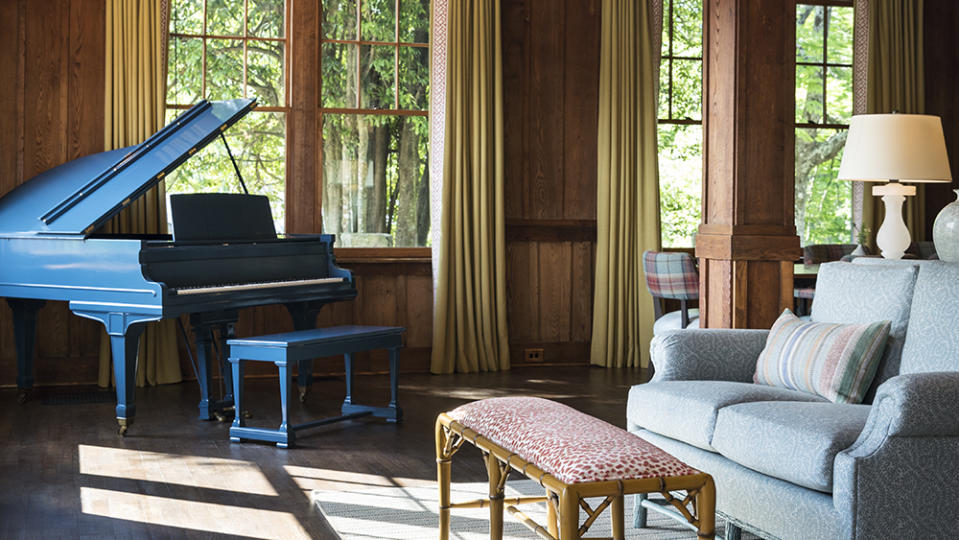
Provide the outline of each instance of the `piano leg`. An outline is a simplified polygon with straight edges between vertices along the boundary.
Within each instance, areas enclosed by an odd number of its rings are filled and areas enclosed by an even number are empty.
[[[23,404],[26,400],[29,392],[32,388],[34,383],[33,365],[34,349],[36,338],[36,330],[37,312],[46,303],[43,301],[28,299],[8,298],[7,302],[13,311],[15,340],[17,360],[17,373],[18,403]]]
[[[214,418],[222,421],[227,419],[226,413],[234,406],[233,398],[232,371],[229,365],[226,339],[233,336],[233,326],[238,317],[236,310],[219,312],[191,314],[190,319],[196,342],[198,376],[201,396],[199,404],[199,420],[210,420]],[[225,387],[223,400],[217,402],[213,389],[213,364],[215,356],[219,364]],[[220,357],[214,354],[214,329],[220,329],[219,343]]]
[[[199,404],[199,420],[211,420],[215,409],[215,401],[212,397],[212,375],[211,371],[212,341],[211,329],[209,325],[201,324],[193,327],[195,337],[197,353],[198,380],[201,396]]]
[[[235,337],[234,327],[234,323],[225,323],[218,326],[219,344],[219,356],[220,372],[223,379],[224,389],[223,403],[225,412],[235,404],[232,368],[229,361],[229,348],[226,341]],[[234,410],[234,415],[238,412]],[[219,420],[225,420],[218,417]]]
[[[293,303],[289,304],[285,304],[290,314],[296,331],[309,330],[316,327],[316,319],[320,310],[325,304],[319,303]],[[299,393],[299,400],[304,403],[312,383],[313,365],[313,359],[305,359],[298,362],[298,377],[297,382]]]
[[[127,328],[125,333],[120,335],[111,334],[110,337],[117,398],[116,414],[119,427],[118,433],[123,437],[132,423],[135,415],[135,397],[139,339],[144,329],[144,324],[131,324]]]

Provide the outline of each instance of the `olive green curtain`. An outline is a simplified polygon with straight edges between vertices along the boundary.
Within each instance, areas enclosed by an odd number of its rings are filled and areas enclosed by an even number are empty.
[[[509,370],[508,338],[506,319],[505,222],[503,156],[503,117],[500,6],[499,0],[460,0],[449,4],[442,210],[438,273],[436,284],[431,371],[437,373]]]
[[[868,32],[869,36],[866,95],[866,113],[889,113],[894,112],[920,114],[925,110],[925,88],[923,30],[923,0],[869,0]],[[917,184],[917,196],[906,198],[904,217],[914,241],[926,240],[924,211],[925,189],[922,184]],[[867,184],[863,200],[863,225],[871,229],[873,238],[882,221],[884,208],[880,198],[871,196],[871,186]]]
[[[602,7],[598,148],[597,241],[592,333],[590,362],[595,365],[614,367],[647,365],[654,315],[652,299],[646,288],[642,264],[642,252],[648,249],[658,249],[660,244],[659,198],[657,151],[657,116],[656,73],[659,55],[653,48],[653,21],[645,2],[630,0],[603,0]]]
[[[120,148],[140,143],[164,125],[165,103],[165,58],[167,43],[167,0],[106,0],[106,38],[105,149]],[[137,386],[180,382],[182,378],[177,349],[175,320],[166,320],[148,325],[140,340],[137,377]],[[162,183],[134,202],[106,227],[109,232],[134,233],[166,233],[165,191]],[[112,371],[109,339],[104,335],[101,342],[98,384],[104,388],[110,384]]]

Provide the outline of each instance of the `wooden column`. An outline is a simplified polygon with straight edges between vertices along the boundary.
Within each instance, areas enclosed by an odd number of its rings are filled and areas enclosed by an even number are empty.
[[[701,265],[701,324],[711,328],[769,328],[783,308],[792,306],[793,261],[800,255],[800,244],[794,224],[794,155],[795,3],[759,0],[704,0],[704,165],[703,221],[696,242],[696,253]]]

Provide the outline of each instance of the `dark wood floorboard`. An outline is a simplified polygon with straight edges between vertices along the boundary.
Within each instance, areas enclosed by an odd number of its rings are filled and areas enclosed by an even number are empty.
[[[311,489],[329,489],[348,484],[414,485],[435,480],[433,425],[437,414],[470,400],[505,395],[534,395],[557,400],[624,427],[627,388],[648,378],[640,370],[611,370],[583,367],[517,368],[509,372],[443,376],[403,375],[399,396],[406,418],[401,424],[389,424],[377,419],[354,420],[301,433],[296,448],[282,451],[269,444],[228,442],[228,423],[197,421],[198,387],[193,383],[137,389],[137,420],[126,438],[117,437],[112,404],[42,405],[42,394],[74,391],[62,388],[42,389],[25,405],[17,405],[15,391],[0,391],[0,538],[204,538],[330,538],[330,531],[308,500]],[[318,379],[307,403],[293,405],[293,423],[337,414],[343,394],[342,378]],[[261,379],[247,382],[248,408],[254,415],[249,424],[274,427],[280,422],[277,380]],[[454,461],[453,481],[484,481],[486,475],[478,452],[467,444]],[[354,402],[380,404],[387,402],[388,376],[357,376]]]

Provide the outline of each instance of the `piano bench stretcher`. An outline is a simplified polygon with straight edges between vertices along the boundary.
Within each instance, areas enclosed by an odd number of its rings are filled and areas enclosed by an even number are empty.
[[[439,539],[449,539],[450,509],[490,507],[490,539],[502,539],[504,502],[507,510],[541,538],[567,540],[580,539],[607,507],[611,510],[613,539],[625,537],[624,495],[662,493],[672,514],[701,538],[714,538],[715,518],[715,487],[711,476],[693,468],[648,442],[622,429],[553,401],[534,397],[504,397],[479,400],[438,415],[435,435],[439,496]],[[489,478],[489,498],[455,503],[450,502],[451,459],[465,441],[482,450]],[[545,496],[504,497],[506,479],[512,470],[538,482],[544,488]],[[546,502],[547,527],[537,523],[515,506]],[[585,499],[601,496],[602,500],[594,509]],[[587,517],[580,526],[580,508],[585,510]]]
[[[402,345],[402,335],[405,329],[401,327],[355,326],[339,326],[228,340],[230,362],[232,367],[235,405],[237,411],[242,411],[244,362],[249,361],[273,362],[279,369],[282,421],[278,429],[248,427],[242,414],[237,414],[230,429],[230,440],[236,443],[246,439],[273,442],[282,449],[294,444],[296,431],[365,416],[381,417],[390,422],[402,421],[402,410],[398,404],[397,395],[399,360],[399,350]],[[288,406],[292,375],[291,365],[314,358],[343,355],[345,360],[346,396],[339,416],[321,419],[296,425],[288,425]],[[352,355],[358,352],[378,349],[389,350],[390,384],[390,402],[384,407],[356,404],[352,402],[352,390],[353,376]]]

